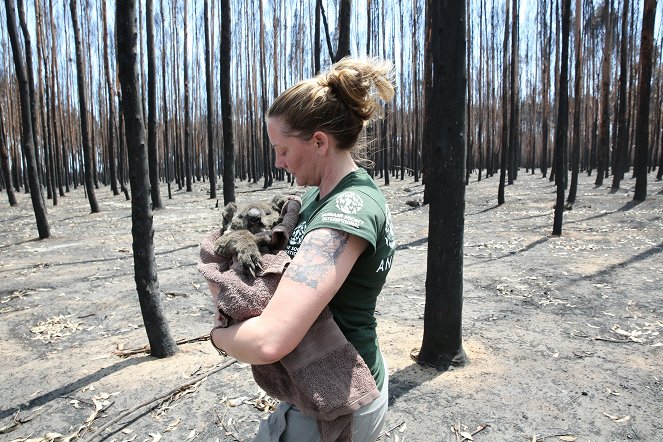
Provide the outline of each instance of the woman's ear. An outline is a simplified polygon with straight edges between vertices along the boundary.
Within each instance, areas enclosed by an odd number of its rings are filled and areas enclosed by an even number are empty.
[[[329,139],[327,134],[325,132],[321,131],[315,131],[312,137],[314,142],[316,143],[316,147],[319,149],[326,149],[328,146]]]

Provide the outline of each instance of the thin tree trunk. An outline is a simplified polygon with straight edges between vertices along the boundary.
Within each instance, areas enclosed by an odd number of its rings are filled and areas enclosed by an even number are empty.
[[[542,53],[543,63],[542,78],[543,76],[542,95],[543,108],[542,113],[542,140],[541,165],[541,169],[542,177],[546,179],[548,166],[549,121],[549,110],[550,100],[549,96],[550,78],[550,62],[552,38],[552,24],[546,21],[545,9],[542,15],[542,20],[543,24],[542,28],[544,44]],[[542,9],[548,3],[544,0],[539,5]],[[552,20],[552,4],[551,8],[550,16]]]
[[[266,123],[267,105],[267,73],[265,47],[265,30],[263,12],[263,4],[260,0],[259,7],[260,33],[260,61],[259,65],[260,71],[261,93],[261,98],[262,116],[260,120],[262,127],[263,164],[264,182],[263,188],[266,189],[272,186],[273,182],[272,170],[271,166],[273,162],[271,156],[271,150],[268,136]]]
[[[575,68],[574,91],[573,137],[571,157],[571,180],[567,202],[571,205],[575,202],[577,193],[579,168],[580,148],[580,136],[581,132],[580,127],[581,116],[582,74],[582,38],[581,21],[582,17],[581,0],[575,0]]]
[[[146,5],[146,17],[145,17],[147,32],[147,65],[148,70],[147,74],[148,116],[148,159],[149,167],[150,191],[153,209],[158,210],[164,208],[160,193],[158,162],[156,119],[157,121],[156,96],[157,92],[156,69],[156,60],[154,36],[154,25],[153,0],[147,0]]]
[[[316,75],[320,72],[321,56],[320,28],[321,4],[321,0],[316,0],[315,18],[314,31],[314,43],[313,47],[314,53],[314,75]],[[368,40],[370,43],[370,28],[368,31]],[[368,0],[369,6],[370,9],[370,0]],[[273,67],[276,68],[276,65]]]
[[[214,94],[212,59],[213,55],[212,40],[210,33],[210,23],[211,17],[209,0],[204,0],[205,44],[205,62],[206,82],[207,104],[207,125],[208,147],[208,172],[210,188],[210,199],[216,199],[216,173],[214,149],[215,140],[214,133],[214,105],[215,101]]]
[[[3,176],[9,203],[12,207],[18,204],[11,181],[11,173],[9,165],[9,157],[7,147],[7,139],[4,124],[4,119],[2,110],[2,106],[0,106],[0,158],[2,170],[2,176]]]
[[[16,11],[12,0],[5,0],[5,9],[8,33],[12,50],[20,97],[21,106],[22,142],[27,168],[31,199],[36,220],[39,238],[44,239],[50,237],[50,229],[46,214],[46,210],[42,196],[37,171],[37,166],[31,121],[31,115],[29,93],[26,75],[20,48],[18,34],[15,19]]]
[[[126,126],[126,139],[129,157],[130,180],[132,195],[132,231],[135,280],[145,327],[152,355],[159,358],[171,356],[177,352],[177,346],[170,333],[169,327],[162,308],[154,251],[154,240],[153,217],[151,207],[148,156],[145,146],[145,132],[142,105],[139,90],[137,43],[138,38],[136,8],[136,1],[117,2],[116,8],[117,63],[122,93],[122,109]]]
[[[511,44],[510,84],[509,131],[507,157],[508,184],[511,186],[516,178],[516,162],[520,129],[519,118],[519,77],[519,46],[518,42],[519,38],[519,5],[518,0],[512,0],[512,18],[511,23],[512,27]]]
[[[624,0],[621,25],[620,54],[620,69],[617,120],[617,133],[616,148],[614,154],[613,179],[611,189],[616,190],[620,188],[620,182],[624,175],[623,167],[628,147],[626,111],[628,97],[626,88],[627,84],[627,59],[628,55],[627,50],[628,34],[627,30],[629,7],[629,0]]]
[[[39,159],[39,140],[37,132],[37,115],[36,96],[32,52],[32,44],[27,22],[24,4],[24,0],[17,0],[19,22],[24,39],[24,43],[26,58],[26,68],[28,84],[28,88],[30,103],[30,109],[31,123],[33,135],[33,140],[35,152],[35,157],[38,167],[38,174],[40,182],[44,182],[44,178],[41,169],[41,162]]]
[[[106,84],[108,96],[108,107],[109,111],[108,124],[108,145],[110,181],[111,189],[114,195],[120,194],[117,185],[116,153],[115,140],[115,93],[113,77],[111,76],[110,65],[110,57],[108,49],[108,37],[106,4],[104,1],[102,5],[103,41],[104,61],[104,65]]]
[[[612,5],[612,0],[609,0],[609,10],[606,16],[605,29],[606,27],[601,76],[601,102],[600,106],[601,110],[600,116],[597,152],[597,172],[595,181],[595,185],[599,186],[602,185],[608,162],[610,112],[609,95],[610,91],[611,39],[612,31],[611,20],[613,8]]]
[[[220,49],[221,101],[221,105],[223,132],[223,158],[224,162],[223,183],[224,205],[235,201],[235,188],[234,184],[235,172],[235,150],[234,146],[231,107],[231,97],[230,93],[231,89],[230,67],[231,45],[231,29],[230,0],[221,0],[221,45]]]
[[[336,53],[334,56],[334,63],[342,59],[342,58],[350,55],[350,30],[352,6],[352,0],[340,0],[338,23],[338,44]]]
[[[184,0],[184,39],[183,50],[184,54],[183,58],[184,82],[184,162],[184,171],[186,182],[186,192],[192,192],[192,186],[191,137],[190,93],[188,57],[189,57],[188,32],[188,0]]]
[[[564,152],[567,146],[568,132],[568,72],[570,21],[570,16],[571,0],[563,0],[562,5],[562,34],[561,63],[558,87],[558,104],[557,123],[555,133],[555,182],[557,191],[556,203],[554,213],[554,221],[552,234],[557,236],[561,235],[564,208],[565,172]]]
[[[508,55],[507,49],[509,38],[509,31],[510,3],[506,0],[506,6],[505,21],[503,47],[502,88],[502,130],[500,156],[500,177],[498,189],[498,205],[504,204],[505,200],[505,191],[508,151],[509,145],[509,135],[507,99],[507,83]]]
[[[77,5],[76,0],[70,0],[70,5],[74,35],[77,72],[77,78],[79,102],[79,109],[81,128],[81,134],[83,146],[85,177],[85,183],[88,199],[92,213],[98,213],[100,210],[96,199],[93,172],[92,148],[90,144],[90,140],[87,113],[87,105],[85,87],[85,71],[83,57],[82,46],[78,21]]]

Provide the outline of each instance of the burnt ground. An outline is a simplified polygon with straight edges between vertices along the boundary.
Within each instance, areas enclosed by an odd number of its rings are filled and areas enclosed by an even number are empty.
[[[383,440],[458,441],[472,434],[475,441],[561,440],[594,441],[660,440],[663,429],[663,282],[663,184],[650,178],[648,200],[639,204],[631,203],[635,181],[627,178],[618,192],[592,185],[594,178],[581,175],[577,203],[564,216],[563,236],[551,237],[555,188],[548,180],[521,171],[515,185],[506,187],[506,205],[496,207],[497,177],[471,182],[466,193],[463,335],[469,365],[443,373],[415,364],[409,356],[422,342],[427,246],[427,207],[412,208],[405,202],[423,197],[423,186],[408,179],[381,187],[389,199],[400,247],[378,305],[379,335],[390,371],[390,408]],[[86,435],[122,416],[98,439],[108,441],[220,441],[249,440],[272,403],[253,383],[248,365],[236,363],[219,370],[224,361],[205,340],[182,344],[176,356],[161,361],[142,353],[125,356],[116,354],[143,347],[147,342],[134,285],[129,202],[103,188],[96,191],[102,212],[92,215],[80,187],[47,209],[53,238],[39,242],[29,196],[20,194],[18,208],[0,208],[0,350],[0,441],[52,441],[57,435]],[[212,323],[212,302],[195,267],[200,239],[220,222],[220,211],[206,193],[206,183],[195,183],[193,192],[176,191],[164,210],[155,213],[155,246],[164,309],[176,340],[206,336]],[[263,192],[261,184],[238,183],[237,200],[264,199],[292,189],[283,183]]]

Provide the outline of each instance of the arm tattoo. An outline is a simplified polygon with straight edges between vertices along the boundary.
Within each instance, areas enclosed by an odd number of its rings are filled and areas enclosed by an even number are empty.
[[[304,255],[306,259],[295,267],[289,267],[288,277],[295,281],[316,289],[321,279],[333,269],[337,263],[341,255],[348,245],[350,234],[342,231],[331,229],[321,229],[312,231],[302,243],[297,253]]]

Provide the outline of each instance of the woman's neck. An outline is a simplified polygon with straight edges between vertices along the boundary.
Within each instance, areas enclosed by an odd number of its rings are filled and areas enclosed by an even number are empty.
[[[332,191],[345,176],[359,168],[352,158],[349,151],[342,151],[340,155],[336,158],[331,158],[328,162],[328,167],[326,167],[319,186],[320,198],[323,198]]]

